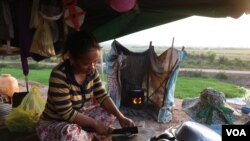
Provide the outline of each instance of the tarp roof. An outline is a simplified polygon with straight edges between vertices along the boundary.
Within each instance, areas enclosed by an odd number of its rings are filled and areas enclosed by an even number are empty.
[[[137,4],[135,8],[127,12],[120,13],[111,8],[111,7],[107,2],[107,0],[78,0],[76,5],[84,10],[86,14],[81,30],[87,30],[93,32],[97,38],[99,42],[105,41],[118,38],[132,33],[171,22],[192,16],[194,15],[212,17],[230,17],[237,18],[246,12],[246,14],[250,13],[250,0],[137,0]],[[25,56],[29,56],[29,50],[32,40],[34,34],[34,30],[29,28],[31,14],[32,0],[8,0],[5,2],[9,2],[14,14],[13,18],[14,30],[16,35],[12,42],[11,42],[13,46],[17,46],[21,48],[21,54]],[[3,27],[0,27],[2,33],[4,33],[7,29]],[[59,49],[61,45],[57,45],[56,50],[60,50]],[[73,28],[69,28],[69,31],[73,31]],[[62,18],[58,21],[62,23]],[[60,32],[61,37],[63,33]],[[0,17],[2,19],[4,17]]]
[[[100,42],[108,40],[113,39],[126,35],[149,28],[164,24],[195,15],[201,16],[214,17],[231,17],[236,18],[240,17],[243,13],[250,14],[250,0],[137,0],[137,6],[132,10],[128,12],[122,13],[117,12],[110,7],[104,0],[78,0],[79,6],[81,6],[87,13],[82,29],[86,29],[94,32],[94,33]]]

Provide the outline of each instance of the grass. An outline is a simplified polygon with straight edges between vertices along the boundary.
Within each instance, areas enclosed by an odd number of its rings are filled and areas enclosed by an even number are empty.
[[[175,93],[175,97],[181,99],[191,97],[197,97],[199,96],[201,91],[206,88],[211,87],[219,91],[223,92],[226,96],[227,98],[236,97],[241,97],[245,94],[244,90],[239,88],[238,86],[228,83],[222,82],[216,79],[206,78],[183,77],[181,77],[183,76],[179,77],[178,77],[176,85]],[[44,69],[36,70],[30,69],[28,78],[29,80],[38,82],[44,85],[48,85],[48,81],[51,70],[52,69]],[[0,70],[0,74],[7,73],[11,74],[13,76],[18,79],[24,80],[25,78],[22,72],[22,69],[6,68],[1,68]],[[106,75],[103,76],[106,77]]]
[[[29,80],[38,82],[44,85],[48,85],[48,81],[49,79],[50,73],[52,69],[30,69],[29,72],[28,78]],[[10,74],[17,79],[24,80],[25,80],[25,76],[23,74],[22,69],[10,68],[0,68],[0,74],[4,74],[6,73]],[[107,81],[107,77],[105,73],[104,74],[103,78],[101,78],[102,80],[106,82]]]
[[[48,85],[49,76],[51,71],[51,69],[39,69],[41,70],[34,69],[30,69],[29,71],[28,80],[35,81],[40,83],[44,85]],[[1,68],[0,70],[0,74],[2,74],[6,73],[10,74],[17,79],[24,80],[25,80],[25,75],[24,77],[21,67],[20,69],[10,68]]]
[[[227,98],[239,97],[243,97],[245,93],[245,90],[236,85],[220,81],[216,79],[208,78],[202,78],[184,77],[178,77],[175,90],[175,97],[181,99],[190,97],[190,98],[199,96],[201,91],[208,87],[211,87],[218,91],[220,91],[224,93]]]

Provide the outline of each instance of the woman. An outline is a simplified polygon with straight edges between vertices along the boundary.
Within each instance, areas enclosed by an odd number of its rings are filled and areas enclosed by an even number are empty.
[[[93,36],[93,35],[83,31],[79,31],[71,34],[67,37],[62,55],[64,61],[53,69],[50,77],[48,95],[46,106],[40,120],[37,125],[37,133],[41,141],[49,140],[86,141],[92,140],[96,138],[99,140],[106,140],[112,132],[112,122],[117,118],[122,128],[123,127],[130,127],[134,126],[134,122],[130,119],[126,117],[120,112],[104,89],[98,73],[96,67],[100,54],[100,47],[97,41]],[[93,128],[96,134],[87,132],[86,128]]]

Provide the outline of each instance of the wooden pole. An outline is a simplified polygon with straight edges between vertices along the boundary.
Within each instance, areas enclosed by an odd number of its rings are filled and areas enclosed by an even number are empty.
[[[102,82],[104,80],[104,76],[103,65],[103,53],[102,49],[104,48],[101,48],[100,52],[100,56],[101,70],[101,76]]]

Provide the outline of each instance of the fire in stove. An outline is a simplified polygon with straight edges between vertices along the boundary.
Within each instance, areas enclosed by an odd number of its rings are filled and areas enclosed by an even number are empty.
[[[141,108],[144,102],[145,97],[144,92],[144,90],[142,89],[132,89],[128,91],[128,96],[129,106],[131,106],[133,108]]]

